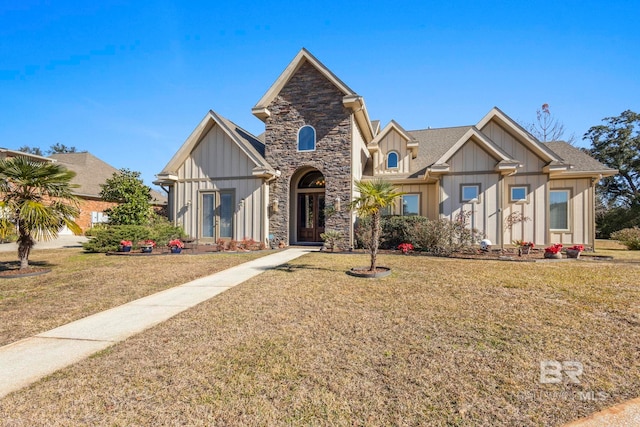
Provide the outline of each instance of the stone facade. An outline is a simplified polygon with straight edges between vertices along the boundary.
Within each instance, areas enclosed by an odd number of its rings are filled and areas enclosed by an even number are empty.
[[[341,199],[341,211],[327,218],[325,228],[340,231],[346,236],[351,236],[351,217],[345,206],[351,198],[352,180],[351,151],[352,112],[343,106],[343,94],[313,66],[306,61],[293,76],[269,105],[270,116],[265,120],[265,153],[267,162],[273,167],[281,171],[280,177],[270,183],[270,200],[279,199],[279,212],[270,211],[269,226],[276,242],[282,241],[288,244],[295,242],[296,236],[290,234],[291,213],[292,187],[297,185],[301,170],[315,168],[324,175],[326,184],[325,193],[327,207],[333,206],[337,197]],[[297,138],[298,130],[305,125],[313,126],[316,131],[316,151],[297,152]]]

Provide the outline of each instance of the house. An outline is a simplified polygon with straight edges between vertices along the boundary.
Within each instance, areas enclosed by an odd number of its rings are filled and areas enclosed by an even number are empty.
[[[471,225],[496,245],[507,245],[516,239],[532,241],[539,245],[560,242],[566,244],[593,244],[595,236],[595,186],[600,179],[617,173],[564,142],[541,143],[498,108],[493,108],[474,125],[407,131],[395,120],[381,128],[379,122],[371,120],[363,97],[356,93],[306,50],[302,49],[252,109],[252,113],[264,123],[265,131],[258,138],[213,111],[209,111],[158,176],[156,182],[168,192],[169,218],[201,241],[250,237],[256,240],[301,244],[321,242],[321,232],[328,229],[341,231],[346,237],[345,244],[352,246],[355,216],[347,207],[356,195],[354,185],[357,180],[383,179],[391,182],[406,194],[389,214],[455,219],[467,214]],[[530,219],[507,226],[509,219],[519,215]]]
[[[50,159],[62,165],[76,174],[70,183],[78,186],[73,189],[73,193],[79,200],[80,215],[74,221],[82,228],[83,232],[97,224],[107,222],[108,218],[103,212],[118,203],[103,201],[100,195],[103,184],[119,171],[115,168],[88,152],[75,152],[73,153],[59,153],[50,155]],[[166,206],[166,198],[158,192],[152,190],[152,206]],[[59,234],[73,234],[68,229],[64,228]]]

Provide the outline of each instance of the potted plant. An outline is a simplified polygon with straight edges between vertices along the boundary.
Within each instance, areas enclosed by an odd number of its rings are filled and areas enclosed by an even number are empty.
[[[132,242],[129,240],[123,240],[120,242],[119,251],[122,252],[130,252],[132,247]]]
[[[156,245],[155,241],[148,239],[149,240],[145,240],[141,245],[140,243],[141,252],[144,253],[151,253],[156,246]]]
[[[544,258],[557,259],[561,259],[562,257],[561,250],[562,252],[563,245],[559,243],[555,244],[554,244],[549,247],[545,248]]]
[[[398,249],[402,251],[402,253],[406,255],[409,252],[414,250],[414,246],[410,243],[400,243],[402,244],[398,245]]]
[[[169,240],[168,246],[170,247],[171,253],[181,253],[181,252],[184,247],[184,243],[179,239],[174,239],[170,241]]]
[[[534,243],[521,240],[514,240],[514,245],[518,246],[519,255],[524,254],[526,255],[529,254],[531,249],[535,247]]]
[[[576,259],[580,257],[580,253],[585,250],[583,245],[574,245],[574,246],[566,248],[567,259],[568,258],[574,258]]]

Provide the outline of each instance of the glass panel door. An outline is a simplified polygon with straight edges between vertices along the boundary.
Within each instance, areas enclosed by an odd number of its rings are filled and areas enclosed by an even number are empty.
[[[215,212],[215,193],[203,193],[202,196],[202,225],[201,223],[202,237],[205,238],[214,238],[215,236],[216,219]]]
[[[219,208],[220,215],[220,237],[225,238],[233,238],[233,224],[234,204],[234,200],[233,193],[229,192],[220,192],[220,210]]]

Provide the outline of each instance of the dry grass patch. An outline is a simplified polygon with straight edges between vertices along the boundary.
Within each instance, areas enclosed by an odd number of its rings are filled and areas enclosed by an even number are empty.
[[[79,249],[34,251],[30,259],[30,265],[52,267],[52,272],[39,276],[9,279],[0,279],[0,346],[6,344],[151,294],[236,265],[264,255],[269,252],[258,252],[237,254],[221,253],[197,255],[137,256],[106,256],[102,254],[88,254]],[[15,262],[16,253],[0,253],[0,264]]]
[[[582,262],[530,263],[484,262],[423,257],[381,256],[380,264],[393,267],[393,275],[377,280],[356,279],[343,273],[352,266],[366,265],[367,255],[310,254],[240,285],[152,329],[0,401],[0,417],[10,425],[334,425],[557,425],[640,395],[640,325],[638,265]],[[539,384],[539,363],[544,360],[579,361],[585,366],[579,384]]]

